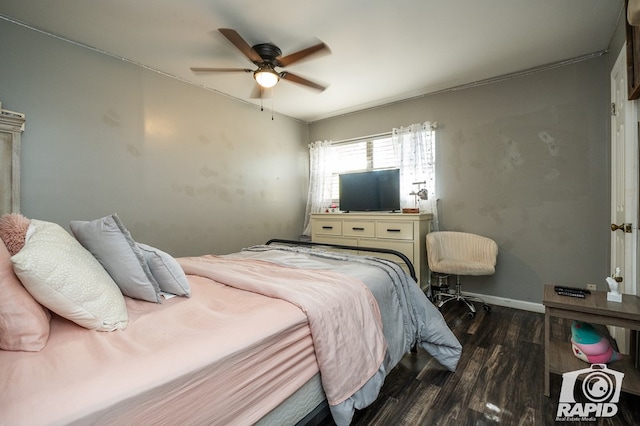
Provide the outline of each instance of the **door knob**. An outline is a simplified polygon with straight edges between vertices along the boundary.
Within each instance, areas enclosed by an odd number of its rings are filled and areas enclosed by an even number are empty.
[[[611,223],[611,228],[612,232],[614,232],[618,230],[621,230],[626,233],[632,233],[632,224],[628,223],[624,223],[620,225],[612,224]]]

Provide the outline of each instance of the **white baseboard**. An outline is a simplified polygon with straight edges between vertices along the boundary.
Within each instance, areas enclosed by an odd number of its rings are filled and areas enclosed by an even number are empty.
[[[540,303],[536,303],[493,296],[468,292],[461,292],[466,295],[478,297],[482,299],[490,305],[494,305],[529,311],[539,313],[544,313],[544,305]]]

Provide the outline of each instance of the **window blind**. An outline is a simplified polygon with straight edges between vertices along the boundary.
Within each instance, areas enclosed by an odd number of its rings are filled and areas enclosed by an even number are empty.
[[[334,159],[331,168],[331,197],[333,203],[338,203],[339,197],[339,175],[345,173],[360,172],[394,168],[396,164],[391,135],[359,139],[336,143],[331,145],[332,152],[330,158]]]

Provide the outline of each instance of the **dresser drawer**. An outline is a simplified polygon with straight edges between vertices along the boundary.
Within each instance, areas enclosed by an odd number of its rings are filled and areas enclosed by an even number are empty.
[[[392,239],[413,240],[414,236],[412,223],[399,222],[395,222],[377,221],[376,224],[376,238],[387,239]]]
[[[323,235],[315,237],[313,242],[329,244],[334,244],[350,246],[355,247],[358,243],[358,238],[348,238],[337,236]],[[326,247],[324,248],[333,251],[343,252],[352,254],[356,253],[352,250],[344,250],[337,248],[332,248]]]
[[[342,221],[338,220],[314,220],[312,224],[312,231],[313,235],[342,235]]]
[[[343,223],[343,235],[348,236],[367,237],[371,238],[375,237],[375,222],[371,221],[349,221],[345,220]]]
[[[363,239],[359,241],[359,247],[371,247],[395,250],[405,255],[412,263],[416,268],[414,256],[414,247],[413,242],[407,241],[399,241],[387,240],[383,242],[376,240],[367,240]],[[376,257],[392,261],[399,264],[405,268],[408,273],[408,268],[400,258],[392,254],[360,251],[359,254]]]

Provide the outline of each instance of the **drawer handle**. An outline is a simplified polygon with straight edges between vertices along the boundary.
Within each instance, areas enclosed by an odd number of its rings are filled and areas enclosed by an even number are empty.
[[[387,229],[387,232],[401,232],[401,229]]]
[[[366,229],[362,227],[352,227],[352,230],[357,231],[363,231]]]
[[[333,226],[322,226],[322,229],[333,229]]]

